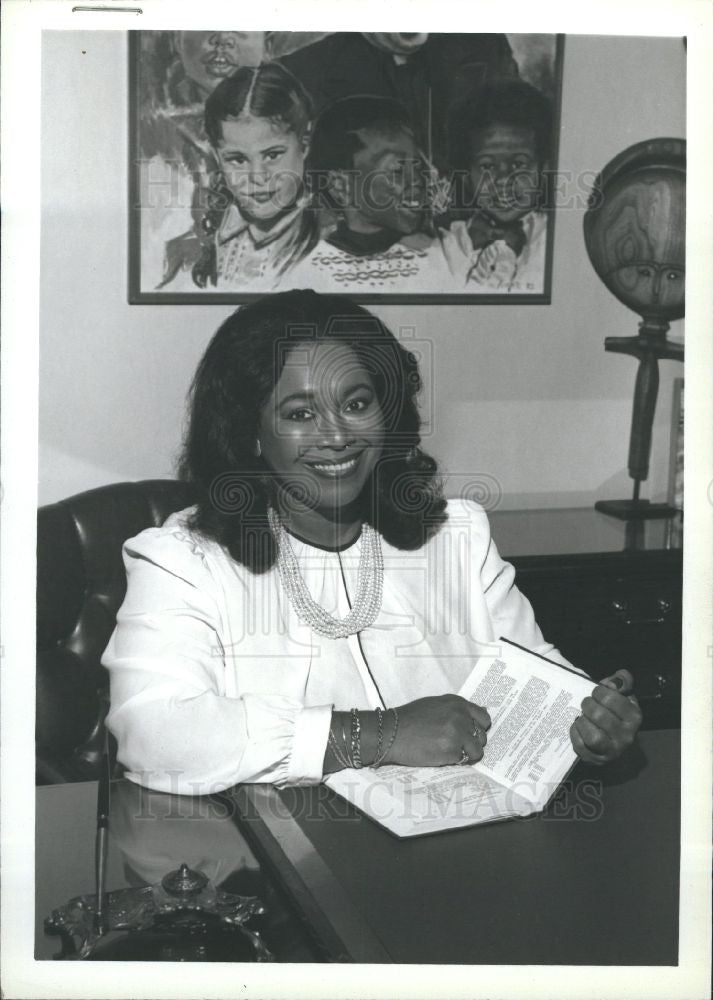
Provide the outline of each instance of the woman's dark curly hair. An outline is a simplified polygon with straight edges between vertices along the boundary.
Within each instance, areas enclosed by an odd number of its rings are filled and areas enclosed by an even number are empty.
[[[339,341],[351,348],[371,377],[385,422],[385,447],[362,496],[371,498],[363,515],[389,543],[401,549],[417,549],[446,521],[445,506],[435,460],[420,450],[420,419],[415,399],[422,385],[415,356],[403,347],[379,319],[347,298],[302,289],[269,295],[236,311],[218,329],[199,364],[189,395],[190,417],[180,465],[181,478],[191,483],[199,499],[190,526],[224,545],[234,559],[257,573],[271,568],[277,552],[267,519],[267,506],[275,503],[276,483],[263,458],[254,455],[261,413],[282,372],[286,356],[294,346],[321,340]]]

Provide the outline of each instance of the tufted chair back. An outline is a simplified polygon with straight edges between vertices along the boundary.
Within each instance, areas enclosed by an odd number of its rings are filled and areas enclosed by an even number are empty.
[[[193,499],[188,485],[172,480],[149,480],[140,482],[116,484],[93,489],[39,509],[37,545],[37,671],[36,724],[37,782],[41,783],[86,780],[97,777],[103,746],[103,719],[107,708],[108,676],[99,662],[115,624],[115,617],[125,593],[126,582],[121,550],[123,542],[148,527],[161,525],[170,513],[190,505]]]

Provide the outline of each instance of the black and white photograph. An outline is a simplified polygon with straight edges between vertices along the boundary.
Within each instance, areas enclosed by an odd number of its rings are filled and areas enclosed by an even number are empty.
[[[713,13],[692,0],[647,21],[635,0],[621,0],[618,19],[551,17],[477,16],[455,0],[402,11],[404,32],[386,32],[377,8],[320,18],[316,3],[250,13],[209,0],[171,18],[156,5],[9,2],[3,35],[3,107],[2,582],[3,995],[10,997],[466,998],[700,1000],[711,975],[710,851],[713,486],[710,303],[713,257],[703,231],[713,200],[700,183],[713,159],[703,116],[687,111],[687,97],[713,76]]]

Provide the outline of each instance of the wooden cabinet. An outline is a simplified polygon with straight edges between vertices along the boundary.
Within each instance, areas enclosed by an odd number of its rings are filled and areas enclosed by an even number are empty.
[[[568,509],[494,512],[490,514],[493,536],[502,555],[516,566],[518,586],[531,602],[545,638],[555,644],[566,657],[598,679],[623,666],[631,671],[644,716],[644,728],[667,728],[680,726],[681,660],[682,529],[679,519],[623,523],[591,509]]]

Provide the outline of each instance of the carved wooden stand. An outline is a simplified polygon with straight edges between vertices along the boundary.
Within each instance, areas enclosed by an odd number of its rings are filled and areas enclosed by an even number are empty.
[[[676,509],[665,503],[654,504],[639,496],[641,482],[648,478],[653,422],[659,386],[658,359],[665,359],[683,361],[684,351],[683,345],[668,340],[666,336],[670,325],[666,321],[649,318],[641,322],[638,337],[605,337],[605,350],[617,353],[628,354],[640,360],[636,380],[632,416],[628,464],[628,472],[634,483],[632,500],[605,500],[595,502],[595,509],[621,519],[670,517],[677,513]]]

